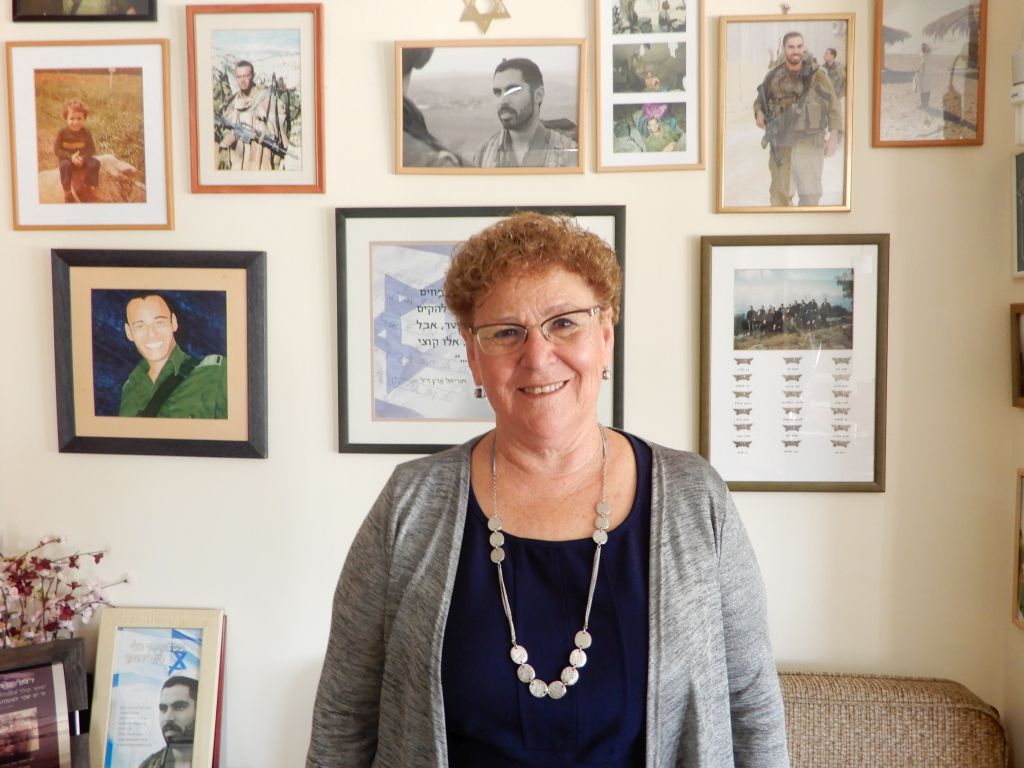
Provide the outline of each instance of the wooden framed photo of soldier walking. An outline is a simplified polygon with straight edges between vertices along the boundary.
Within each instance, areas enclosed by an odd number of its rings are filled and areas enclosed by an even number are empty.
[[[499,174],[582,173],[584,169],[584,115],[585,41],[581,39],[395,42],[396,89],[396,172],[414,174]]]
[[[156,21],[157,0],[13,0],[12,11],[13,21],[56,21],[67,22],[90,21]]]
[[[54,249],[51,254],[53,291],[58,447],[61,452],[266,458],[267,452],[265,253],[224,251],[153,251]]]
[[[702,238],[702,323],[700,411],[700,451],[735,491],[883,491],[885,484],[885,415],[889,236],[882,234],[782,236],[719,236]]]
[[[983,143],[984,130],[985,56],[988,0],[875,0],[873,146],[905,147],[979,145]]]
[[[275,4],[186,5],[191,156],[191,188],[194,193],[323,193],[325,186],[323,140],[322,4]]]
[[[719,27],[718,212],[821,212],[850,210],[853,81],[854,14],[793,14],[766,16],[722,16]]]
[[[704,1],[697,0],[594,0],[597,32],[597,134],[598,150],[597,169],[601,171],[702,169],[704,165],[705,131],[704,94]]]
[[[13,227],[17,229],[172,229],[173,208],[168,81],[168,40],[6,42],[13,199]]]

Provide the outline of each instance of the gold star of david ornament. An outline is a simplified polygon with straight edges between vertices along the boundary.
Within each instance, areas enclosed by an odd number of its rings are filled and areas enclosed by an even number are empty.
[[[503,0],[491,0],[491,7],[489,12],[481,12],[477,7],[478,0],[463,0],[465,7],[462,15],[459,21],[474,21],[478,26],[482,33],[486,33],[491,23],[494,19],[499,19],[510,18],[510,15],[504,5]]]

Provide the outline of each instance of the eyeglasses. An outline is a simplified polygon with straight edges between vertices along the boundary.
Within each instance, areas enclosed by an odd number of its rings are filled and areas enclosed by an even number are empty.
[[[488,355],[500,355],[510,353],[522,347],[526,342],[530,328],[538,328],[545,339],[554,344],[565,344],[581,341],[589,337],[594,319],[601,311],[600,305],[586,309],[574,310],[556,315],[535,326],[527,326],[511,323],[498,323],[479,326],[470,329],[482,352]]]

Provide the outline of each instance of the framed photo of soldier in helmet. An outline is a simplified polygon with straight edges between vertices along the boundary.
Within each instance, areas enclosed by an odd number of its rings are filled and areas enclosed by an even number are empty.
[[[718,212],[801,212],[850,210],[854,28],[854,14],[788,14],[775,16],[721,17],[719,29],[719,65]]]
[[[324,192],[322,80],[322,6],[318,4],[246,4],[240,5],[187,6],[191,159],[192,192]]]

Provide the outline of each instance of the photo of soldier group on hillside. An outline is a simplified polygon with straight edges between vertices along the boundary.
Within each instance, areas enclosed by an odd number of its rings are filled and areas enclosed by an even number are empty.
[[[762,349],[783,350],[822,349],[853,349],[853,271],[849,269],[781,269],[777,270],[737,270],[734,305],[734,350]]]

